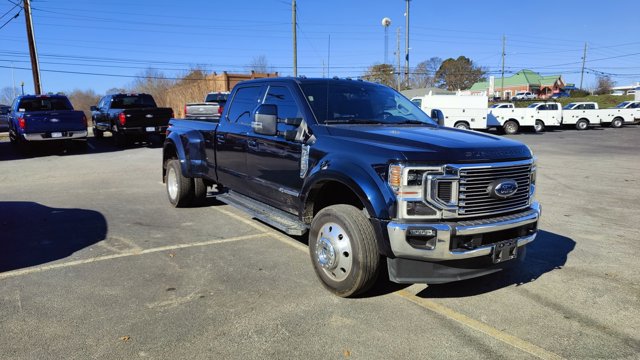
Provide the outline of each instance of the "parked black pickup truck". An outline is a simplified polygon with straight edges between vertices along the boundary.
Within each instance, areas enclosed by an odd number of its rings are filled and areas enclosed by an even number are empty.
[[[401,94],[386,86],[354,80],[286,78],[272,78],[242,82],[232,90],[219,123],[172,119],[163,148],[163,177],[171,204],[178,207],[200,203],[206,196],[208,186],[215,186],[217,199],[242,208],[257,218],[293,235],[309,232],[309,253],[316,273],[325,287],[339,296],[351,296],[365,291],[375,282],[382,260],[386,258],[390,280],[400,283],[440,283],[467,279],[496,272],[518,262],[527,244],[535,239],[541,208],[534,199],[536,163],[528,147],[516,141],[471,131],[441,127]]]
[[[146,139],[151,135],[157,135],[164,136],[168,125],[169,119],[173,117],[173,110],[170,108],[158,108],[152,96],[148,94],[114,94],[104,96],[99,102],[97,106],[91,106],[94,136],[99,139],[102,138],[105,131],[111,132],[116,143],[121,146],[126,146],[132,138]]]

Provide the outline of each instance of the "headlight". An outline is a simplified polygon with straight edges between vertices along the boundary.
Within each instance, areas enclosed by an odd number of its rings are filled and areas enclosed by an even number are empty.
[[[423,219],[428,218],[440,218],[440,212],[437,208],[427,203],[426,199],[427,195],[427,187],[424,182],[427,181],[428,173],[442,173],[442,168],[438,167],[411,167],[399,164],[393,164],[389,166],[387,179],[389,185],[396,195],[397,203],[397,216],[400,218],[419,218]]]

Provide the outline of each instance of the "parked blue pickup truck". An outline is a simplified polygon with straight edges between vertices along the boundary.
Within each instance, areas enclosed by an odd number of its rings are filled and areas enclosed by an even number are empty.
[[[23,95],[16,98],[11,106],[9,117],[9,133],[10,141],[24,150],[28,149],[32,142],[80,140],[86,146],[87,132],[87,119],[82,111],[75,111],[67,97],[63,95]]]
[[[534,157],[527,146],[505,138],[464,130],[441,127],[401,94],[386,86],[360,81],[343,79],[270,78],[243,82],[236,85],[230,95],[219,123],[172,119],[163,149],[162,171],[170,203],[177,207],[199,204],[206,197],[208,187],[215,186],[215,198],[245,210],[255,217],[293,235],[309,234],[309,252],[316,274],[326,288],[339,296],[348,297],[364,292],[375,282],[382,262],[386,258],[390,280],[399,283],[441,283],[467,279],[496,272],[517,263],[527,244],[535,240],[541,208],[534,199],[536,167]]]

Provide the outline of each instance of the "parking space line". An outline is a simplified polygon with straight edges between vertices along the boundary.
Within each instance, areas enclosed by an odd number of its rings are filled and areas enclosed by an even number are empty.
[[[181,244],[171,245],[147,249],[130,251],[130,252],[107,255],[84,259],[34,267],[0,273],[0,280],[19,276],[56,269],[69,267],[96,262],[126,257],[135,256],[165,251],[196,247],[246,240],[268,236],[271,234],[265,233],[254,234],[224,239],[218,239],[205,241],[194,243]]]
[[[479,321],[469,317],[445,306],[428,299],[421,298],[405,290],[400,290],[392,294],[396,295],[435,313],[466,326],[532,355],[540,359],[549,360],[556,360],[563,359],[561,356],[514,336],[506,333]],[[211,207],[217,211],[244,223],[258,230],[266,232],[265,234],[290,246],[298,250],[308,253],[308,247],[272,229],[253,220],[219,207]]]

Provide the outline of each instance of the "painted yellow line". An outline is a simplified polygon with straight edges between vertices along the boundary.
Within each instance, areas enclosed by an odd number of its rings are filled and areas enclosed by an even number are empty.
[[[252,239],[269,236],[271,234],[265,233],[261,233],[224,239],[217,239],[194,243],[181,244],[171,245],[147,249],[130,251],[130,252],[101,256],[91,258],[46,265],[11,271],[0,273],[0,280],[13,277],[61,268],[65,268],[79,265],[114,259],[126,257],[180,249],[218,244]]]
[[[457,312],[445,306],[428,299],[421,298],[405,290],[396,291],[395,294],[420,306],[459,323],[470,328],[483,333],[491,337],[521,350],[541,359],[550,360],[554,360],[563,359],[563,357],[542,348],[512,335],[506,333],[479,321]]]
[[[563,358],[556,354],[516,337],[503,332],[477,320],[470,318],[447,307],[430,300],[421,298],[405,290],[401,290],[393,293],[422,307],[477,331],[479,331],[493,338],[530,354],[541,359],[548,360],[558,360]],[[265,233],[271,237],[276,239],[296,249],[308,253],[308,247],[256,221],[246,217],[241,216],[225,209],[218,207],[212,208],[227,216],[231,217]]]

